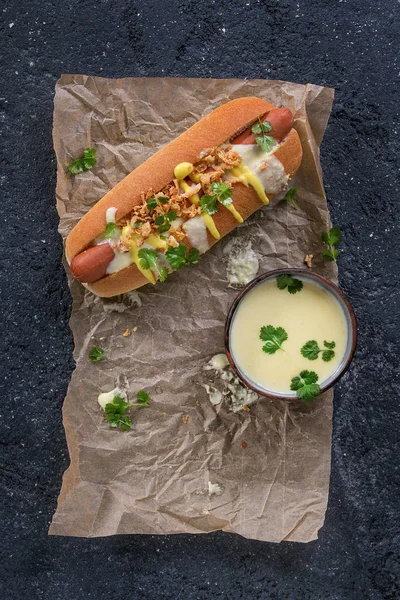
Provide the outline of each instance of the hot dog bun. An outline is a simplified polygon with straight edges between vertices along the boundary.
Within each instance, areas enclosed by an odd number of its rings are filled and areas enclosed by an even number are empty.
[[[140,193],[150,189],[158,192],[173,179],[173,172],[176,165],[183,161],[196,163],[201,152],[208,148],[221,145],[254,122],[259,116],[268,112],[274,108],[271,104],[259,98],[249,97],[231,101],[216,109],[155,154],[126,177],[103,197],[79,222],[66,239],[66,256],[69,263],[78,254],[88,247],[92,240],[104,231],[106,210],[111,207],[117,207],[116,220],[118,221],[131,212],[134,207],[142,202]],[[85,286],[100,297],[109,297],[130,291],[149,282],[134,263],[128,267]],[[275,150],[274,155],[283,164],[286,174],[292,177],[300,165],[302,154],[300,139],[296,131],[292,129],[287,137]],[[247,187],[241,183],[234,183],[232,187],[232,196],[235,207],[245,220],[263,204],[251,186]],[[222,207],[214,217],[214,221],[222,237],[231,232],[238,223],[229,211]],[[208,239],[210,247],[217,241],[208,233]]]
[[[258,116],[272,110],[273,105],[259,98],[249,97],[231,101],[216,109],[156,153],[127,176],[106,194],[78,223],[72,230],[67,238],[65,251],[67,260],[70,264],[73,257],[83,250],[99,235],[105,230],[105,211],[110,207],[117,207],[116,220],[118,221],[130,212],[134,206],[141,202],[140,193],[152,188],[157,192],[169,183],[173,178],[174,167],[181,162],[196,162],[204,149],[222,144],[254,121]]]

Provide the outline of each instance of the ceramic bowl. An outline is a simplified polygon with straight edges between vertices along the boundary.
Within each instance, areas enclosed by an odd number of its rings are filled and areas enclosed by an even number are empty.
[[[355,352],[357,340],[357,324],[354,312],[349,302],[341,290],[333,283],[324,277],[312,271],[305,269],[294,268],[292,269],[282,269],[266,272],[251,281],[236,297],[229,310],[226,320],[224,336],[225,350],[229,361],[232,368],[243,383],[249,388],[253,390],[260,395],[270,398],[288,401],[299,401],[295,391],[293,394],[281,393],[267,389],[259,385],[248,377],[235,362],[232,353],[230,345],[230,331],[236,311],[241,301],[248,292],[258,285],[271,278],[275,278],[282,274],[286,274],[301,275],[302,278],[310,280],[320,285],[326,290],[334,296],[339,303],[344,313],[347,324],[348,335],[346,349],[341,362],[329,378],[325,380],[321,386],[321,394],[329,389],[342,377],[349,367],[353,358]]]

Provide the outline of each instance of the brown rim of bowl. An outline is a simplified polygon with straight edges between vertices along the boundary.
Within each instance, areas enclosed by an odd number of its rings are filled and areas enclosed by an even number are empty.
[[[323,276],[307,269],[299,268],[286,268],[269,271],[260,275],[248,283],[235,298],[229,309],[226,319],[224,333],[224,344],[227,357],[232,368],[241,381],[249,388],[256,392],[257,394],[271,399],[298,402],[300,398],[274,394],[270,392],[262,391],[245,378],[236,365],[231,354],[229,344],[230,329],[232,322],[233,316],[239,304],[245,295],[254,287],[262,281],[281,274],[293,274],[304,275],[320,281],[330,288],[333,294],[339,297],[347,309],[350,318],[351,328],[351,343],[350,352],[345,362],[334,379],[325,385],[321,386],[321,394],[335,385],[348,369],[353,359],[357,343],[357,322],[355,314],[351,305],[347,298],[338,286]]]

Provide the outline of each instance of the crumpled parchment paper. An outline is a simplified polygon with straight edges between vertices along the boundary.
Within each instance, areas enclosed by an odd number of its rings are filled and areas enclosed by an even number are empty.
[[[327,503],[330,468],[332,392],[326,393],[312,404],[279,402],[261,398],[249,411],[230,412],[228,404],[211,405],[203,385],[209,383],[210,372],[203,369],[209,358],[223,350],[223,330],[226,313],[237,292],[227,285],[225,246],[233,238],[249,241],[260,262],[260,272],[281,267],[302,266],[306,254],[314,254],[313,269],[335,280],[336,266],[322,261],[320,235],[330,224],[319,160],[319,148],[331,109],[333,89],[275,81],[153,78],[106,79],[81,75],[65,75],[57,82],[53,134],[58,167],[57,206],[60,217],[59,230],[64,239],[79,218],[116,183],[163,145],[221,103],[240,96],[258,95],[278,106],[287,106],[294,112],[305,155],[296,179],[298,212],[287,202],[275,199],[207,253],[197,266],[174,273],[165,284],[147,285],[136,292],[112,299],[98,299],[68,275],[74,305],[70,323],[74,336],[76,365],[64,404],[63,416],[71,462],[64,476],[58,505],[49,534],[89,537],[133,533],[149,534],[200,533],[222,530],[260,540],[277,542],[284,540],[305,542],[315,539],[323,522]],[[133,401],[136,390],[146,389],[152,397],[151,408],[131,410],[133,429],[125,433],[110,429],[97,402],[98,393],[112,389],[119,384]],[[66,166],[88,146],[97,148],[97,165],[92,170],[73,177],[66,172]],[[108,359],[93,365],[87,357],[91,346],[102,346]],[[133,331],[129,337],[122,336],[126,329]]]

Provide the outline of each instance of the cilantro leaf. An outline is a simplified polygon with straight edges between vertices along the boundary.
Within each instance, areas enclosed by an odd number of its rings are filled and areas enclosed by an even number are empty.
[[[302,355],[306,358],[310,360],[316,360],[322,351],[322,358],[325,362],[329,362],[336,355],[333,349],[336,345],[334,341],[330,342],[324,341],[324,345],[328,350],[320,349],[316,340],[311,340],[305,343],[300,351]]]
[[[151,197],[147,202],[147,208],[150,210],[152,210],[156,208],[158,203],[157,204],[157,200],[155,197]]]
[[[147,248],[141,248],[138,253],[140,261],[140,265],[143,269],[147,270],[152,268],[157,270],[157,266],[158,256],[156,250]]]
[[[75,175],[84,171],[84,168],[83,159],[81,158],[75,160],[69,165],[68,169],[70,173]]]
[[[282,290],[287,288],[289,293],[294,294],[300,291],[303,287],[303,283],[300,279],[295,278],[290,274],[282,274],[277,277],[277,284],[278,288]]]
[[[336,227],[332,227],[329,232],[322,232],[321,237],[322,242],[329,247],[323,252],[323,257],[328,260],[332,261],[337,262],[337,258],[340,252],[334,247],[341,242],[342,238],[340,228]]]
[[[138,392],[137,391],[137,395],[138,405],[143,406],[149,406],[150,398],[149,394],[143,390],[142,390]]]
[[[91,148],[84,149],[84,151],[82,156],[75,160],[69,165],[68,170],[73,174],[77,174],[90,169],[96,164],[96,150]]]
[[[211,186],[213,192],[217,198],[218,201],[225,206],[229,206],[232,202],[232,190],[230,185],[224,182],[213,182]]]
[[[204,212],[209,215],[213,215],[218,212],[219,209],[218,202],[226,207],[232,205],[232,190],[230,185],[225,182],[213,182],[211,185],[213,195],[203,195],[200,199],[200,203]]]
[[[335,352],[332,350],[324,350],[322,353],[322,360],[326,362],[330,362],[335,355]]]
[[[324,346],[327,348],[331,349],[335,348],[336,344],[335,341],[329,342],[325,340],[324,342]]]
[[[159,196],[155,199],[158,201],[162,203],[163,204],[165,204],[169,202],[170,198],[168,197],[163,196]]]
[[[200,259],[200,254],[198,250],[194,248],[193,248],[189,250],[189,251],[186,258],[188,266],[189,265],[190,265],[198,263]]]
[[[104,351],[99,347],[94,347],[90,350],[89,355],[89,357],[92,363],[95,363],[100,361],[104,359],[105,357]]]
[[[136,406],[140,408],[150,406],[150,397],[143,389],[137,393],[137,403],[133,404],[128,403],[122,398],[118,396],[114,396],[112,402],[105,405],[105,420],[109,423],[111,428],[119,428],[123,431],[126,431],[131,428],[132,422],[129,416],[126,416],[127,409],[132,406]]]
[[[336,261],[336,260],[339,254],[339,251],[336,249],[332,249],[328,250],[325,250],[323,253],[323,257],[327,259],[328,260],[337,262]]]
[[[295,203],[294,199],[293,199],[297,192],[297,188],[293,187],[294,188],[289,189],[283,199],[283,201],[287,201],[292,205],[295,210],[300,210],[298,205]]]
[[[140,221],[136,221],[133,225],[134,228],[140,228],[143,224],[144,223]]]
[[[84,150],[83,157],[83,161],[84,169],[87,170],[91,169],[96,163],[96,150],[94,149],[88,148]]]
[[[299,376],[292,378],[290,388],[292,391],[296,391],[296,395],[302,400],[306,402],[312,401],[320,392],[320,387],[317,383],[319,376],[313,371],[302,370]]]
[[[130,417],[124,417],[120,419],[119,423],[121,431],[126,431],[131,428],[132,424]]]
[[[302,356],[310,360],[316,360],[320,351],[318,344],[316,340],[311,340],[307,342],[306,342],[301,349],[301,352]]]
[[[158,232],[160,233],[164,233],[169,230],[171,226],[171,222],[175,220],[176,218],[176,211],[170,211],[162,215],[158,216],[155,218],[155,222],[158,226]]]
[[[109,222],[108,224],[107,222],[106,228],[104,233],[104,237],[108,239],[113,237],[115,233],[116,228],[116,224],[113,222]]]
[[[200,254],[198,250],[193,248],[188,251],[187,247],[184,243],[180,242],[178,247],[174,248],[170,248],[166,251],[165,255],[171,266],[173,270],[178,270],[184,267],[192,264],[196,264],[200,258]]]
[[[171,211],[168,212],[164,214],[165,219],[171,222],[175,220],[177,216],[177,214],[175,210]]]
[[[279,349],[283,350],[282,343],[288,339],[288,335],[284,328],[280,327],[275,328],[271,325],[267,325],[260,328],[260,339],[266,342],[263,346],[263,351],[268,354],[273,354]]]
[[[209,215],[213,215],[218,212],[217,197],[215,196],[207,195],[203,195],[200,199],[200,204],[204,212]]]
[[[109,423],[111,427],[116,428],[120,427],[121,431],[125,431],[131,427],[132,423],[130,418],[125,416],[126,411],[130,404],[120,397],[115,396],[112,402],[106,404],[105,409],[105,420]]]
[[[160,233],[164,233],[168,231],[170,229],[171,225],[168,221],[158,226],[158,232]]]
[[[160,270],[158,266],[158,260],[159,258],[156,250],[151,248],[141,248],[138,253],[138,255],[141,268],[146,269],[153,269],[159,277],[160,281],[163,282],[167,279],[168,274],[168,270],[165,266]]]
[[[169,272],[167,267],[162,267],[160,270],[160,282],[165,282],[166,278],[167,279]]]
[[[268,121],[261,121],[260,117],[258,117],[258,123],[254,124],[252,127],[252,132],[256,134],[267,133],[272,130],[272,126],[270,122]]]
[[[260,135],[262,136],[256,138],[256,143],[261,147],[263,151],[267,153],[271,151],[274,145],[275,141],[273,137],[264,135]]]

